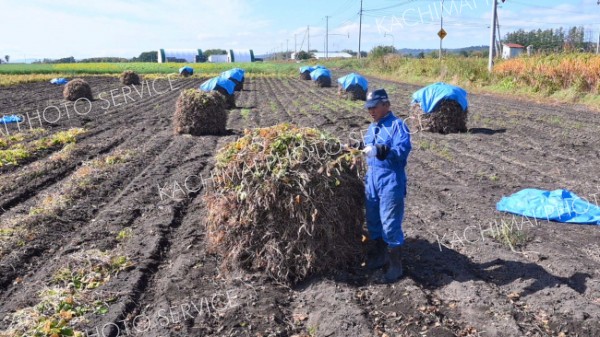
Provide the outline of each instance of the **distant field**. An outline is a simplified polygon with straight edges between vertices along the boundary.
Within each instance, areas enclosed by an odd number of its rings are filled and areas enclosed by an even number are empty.
[[[258,62],[254,63],[222,63],[218,64],[210,63],[167,63],[163,64],[155,63],[76,63],[54,64],[0,64],[0,86],[7,86],[25,83],[31,83],[47,81],[56,77],[63,77],[70,78],[83,75],[98,75],[115,76],[126,70],[132,70],[147,77],[154,75],[177,73],[179,68],[185,65],[195,68],[194,77],[210,77],[215,76],[226,70],[236,67],[244,69],[248,75],[265,76],[290,76],[297,73],[299,64],[293,63],[273,62],[267,63]]]
[[[510,60],[497,60],[494,73],[490,74],[487,69],[487,59],[448,56],[441,62],[436,58],[419,59],[388,55],[378,58],[371,58],[339,60],[313,60],[300,63],[290,62],[222,63],[218,64],[206,63],[168,63],[164,64],[152,63],[80,63],[58,64],[0,64],[0,86],[47,81],[55,77],[64,77],[71,78],[75,76],[92,75],[115,76],[126,70],[133,70],[150,78],[157,75],[175,73],[184,65],[192,66],[195,71],[194,77],[211,77],[234,67],[244,68],[249,76],[288,77],[298,75],[298,66],[319,64],[345,72],[354,72],[400,82],[423,85],[441,81],[461,86],[472,92],[489,92],[500,93],[512,96],[517,95],[531,98],[571,103],[578,102],[600,110],[600,56],[588,54],[555,54],[546,56],[523,57]]]
[[[298,64],[292,63],[268,63],[256,62],[254,63],[193,63],[189,64],[177,63],[79,63],[53,64],[4,64],[0,65],[0,74],[11,75],[36,74],[91,74],[95,75],[102,74],[118,74],[126,70],[132,70],[142,74],[161,74],[177,72],[179,68],[185,65],[192,67],[196,73],[218,73],[236,67],[244,68],[248,73],[261,74],[290,74],[297,71]]]

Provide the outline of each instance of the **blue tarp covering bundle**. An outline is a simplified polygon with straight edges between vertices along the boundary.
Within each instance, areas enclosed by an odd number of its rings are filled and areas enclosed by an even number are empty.
[[[445,83],[439,82],[421,89],[414,93],[412,97],[413,99],[412,103],[419,103],[421,108],[425,113],[431,113],[436,109],[439,103],[445,100],[454,100],[460,104],[463,110],[467,110],[468,106],[467,96],[467,92],[463,89],[457,86],[447,84]]]
[[[318,68],[323,69],[327,69],[327,68],[321,65],[317,65],[313,67],[315,68],[313,69],[320,69]]]
[[[219,77],[215,77],[206,81],[200,85],[199,89],[205,92],[209,92],[216,89],[218,87],[225,89],[230,95],[234,94],[235,83],[227,78]]]
[[[363,89],[368,92],[368,81],[362,76],[358,74],[354,73],[351,73],[338,79],[337,82],[341,85],[344,90],[348,89],[349,86],[354,85],[358,85]]]
[[[179,73],[180,75],[183,71],[187,71],[190,75],[193,75],[194,69],[188,66],[184,66],[184,67],[179,68]]]
[[[299,68],[300,73],[303,73],[307,71],[310,72],[314,71],[315,68],[311,66],[304,66]]]
[[[331,78],[331,74],[329,70],[325,68],[317,68],[310,73],[311,79],[316,81],[319,78],[323,76],[330,78]]]
[[[560,189],[552,191],[548,191],[536,189],[524,189],[508,197],[504,197],[496,205],[497,210],[517,214],[531,218],[568,223],[583,224],[591,224],[600,225],[600,207],[590,203],[567,190]]]
[[[64,78],[55,78],[51,80],[50,79],[50,83],[59,85],[63,85],[69,82]]]
[[[0,119],[0,124],[21,123],[23,119],[22,117],[15,115],[7,115],[9,116],[4,116],[1,118]]]
[[[228,70],[221,73],[221,77],[228,79],[232,79],[232,78],[240,82],[243,82],[245,73],[243,69],[238,68],[235,68]]]

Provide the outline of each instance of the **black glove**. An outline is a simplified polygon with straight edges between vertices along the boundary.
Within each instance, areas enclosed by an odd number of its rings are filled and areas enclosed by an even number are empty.
[[[385,160],[390,151],[390,147],[386,146],[388,145],[380,144],[376,144],[378,145],[375,145],[377,150],[377,154],[376,155],[377,159],[381,160]]]

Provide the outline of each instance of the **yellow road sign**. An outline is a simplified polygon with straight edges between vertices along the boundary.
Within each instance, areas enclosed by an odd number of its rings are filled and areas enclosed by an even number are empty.
[[[444,39],[447,35],[447,33],[443,28],[441,29],[440,30],[437,35],[441,38],[439,39]]]

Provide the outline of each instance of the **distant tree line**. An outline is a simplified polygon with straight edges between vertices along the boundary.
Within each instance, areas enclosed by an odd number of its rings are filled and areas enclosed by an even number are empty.
[[[368,55],[371,58],[380,58],[388,54],[396,54],[411,58],[435,58],[439,57],[439,49],[397,49],[392,46],[379,45],[372,48]],[[469,47],[456,49],[442,49],[442,55],[457,55],[465,57],[479,57],[481,58],[489,56],[489,47],[485,46],[473,46]],[[363,56],[367,56],[366,52]]]
[[[557,29],[540,29],[528,31],[521,29],[506,34],[502,42],[519,44],[526,47],[531,45],[536,51],[549,52],[574,51],[586,51],[593,50],[594,45],[591,32],[586,32],[582,26],[576,27],[575,26],[567,29],[561,27]]]
[[[134,57],[130,59],[118,57],[98,57],[82,59],[78,61],[73,57],[69,57],[57,59],[51,59],[45,58],[41,60],[35,61],[32,63],[111,63],[134,62],[151,62],[155,63],[158,62],[158,51],[148,51],[146,52],[142,52],[138,57]],[[203,52],[203,58],[197,61],[206,61],[209,55],[223,55],[227,54],[227,51],[222,49],[209,49]],[[185,60],[180,60],[181,62],[185,62]]]

